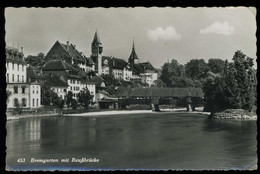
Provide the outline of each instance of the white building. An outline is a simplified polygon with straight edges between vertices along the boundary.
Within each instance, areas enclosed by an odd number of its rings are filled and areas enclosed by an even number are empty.
[[[37,83],[31,83],[29,87],[29,89],[30,95],[29,93],[30,98],[29,107],[32,108],[37,108],[41,107],[41,86]]]
[[[36,108],[41,107],[41,94],[41,87],[39,84],[35,83],[28,83],[27,80],[27,65],[24,60],[22,49],[22,47],[20,52],[18,49],[10,47],[6,47],[6,71],[7,69],[6,76],[7,87],[6,89],[9,96],[7,100],[7,108],[18,108],[16,107],[21,104],[22,108]],[[34,104],[33,106],[33,102],[35,102]]]

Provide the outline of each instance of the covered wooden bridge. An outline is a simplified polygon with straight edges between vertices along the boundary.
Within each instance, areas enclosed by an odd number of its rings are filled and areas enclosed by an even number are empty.
[[[155,107],[155,111],[160,104],[178,104],[184,106],[186,106],[188,110],[190,105],[193,111],[194,110],[195,110],[196,105],[197,105],[202,98],[203,98],[204,94],[201,88],[119,88],[116,93],[115,95],[118,99],[118,107],[121,108],[125,108],[127,104],[128,105],[133,104],[150,104],[150,105]]]

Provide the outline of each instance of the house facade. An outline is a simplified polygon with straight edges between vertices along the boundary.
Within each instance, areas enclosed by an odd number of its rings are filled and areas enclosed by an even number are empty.
[[[22,51],[22,47],[21,50],[14,48],[10,47],[6,47],[6,81],[7,85],[6,89],[8,94],[10,94],[7,100],[7,109],[16,108],[20,105],[22,108],[26,108],[30,109],[37,108],[41,107],[41,86],[36,82],[37,83],[32,83],[27,81],[27,68],[28,66],[24,60],[24,56]]]

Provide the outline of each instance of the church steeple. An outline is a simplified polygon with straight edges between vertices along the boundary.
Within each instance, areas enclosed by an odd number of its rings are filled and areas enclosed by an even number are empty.
[[[134,40],[134,36],[133,38],[133,43],[132,50],[135,51]]]
[[[101,44],[101,42],[98,34],[97,29],[96,29],[95,33],[92,44],[94,43]]]
[[[133,65],[138,63],[139,60],[137,55],[135,51],[134,38],[133,39],[132,51],[129,57],[128,61],[130,64],[131,68],[133,68]]]

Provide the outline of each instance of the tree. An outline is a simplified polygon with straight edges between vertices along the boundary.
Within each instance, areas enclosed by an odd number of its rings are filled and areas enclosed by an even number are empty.
[[[212,58],[208,60],[208,62],[207,66],[208,66],[210,71],[216,74],[222,74],[225,64],[225,63],[226,62],[221,59]]]
[[[82,104],[80,105],[84,106],[85,109],[88,109],[89,103],[90,105],[91,100],[93,97],[90,93],[88,89],[89,88],[85,88],[79,92],[77,96],[79,104]]]
[[[227,109],[244,109],[250,111],[252,110],[253,105],[256,105],[256,73],[253,67],[252,58],[249,58],[244,54],[240,51],[236,51],[233,57],[233,62],[225,64],[224,72],[222,77],[218,76],[208,76],[209,78],[203,86],[203,90],[205,95],[205,105],[204,109],[212,112],[221,111]]]
[[[41,66],[39,67],[43,66],[44,62],[44,57],[45,57],[43,53],[39,53],[37,56],[29,55],[25,58],[25,61],[29,64],[33,66]]]
[[[193,59],[191,60],[186,64],[185,69],[185,74],[186,76],[191,78],[193,80],[201,80],[199,79],[205,78],[207,77],[207,73],[209,70],[209,69],[205,61],[203,60],[205,59]]]
[[[156,79],[158,80],[155,80],[153,85],[151,86],[154,87],[161,87],[159,88],[163,87],[166,87],[166,84],[160,79]]]
[[[77,109],[78,105],[78,102],[74,99],[73,98],[71,103],[72,109]]]
[[[249,57],[247,57],[244,53],[239,50],[237,51],[236,51],[233,57],[235,72],[236,70],[235,77],[236,81],[237,79],[238,91],[240,94],[242,109],[245,109],[251,111],[252,107],[256,100],[256,78],[255,72],[253,68],[253,59]]]
[[[70,106],[73,98],[73,94],[72,91],[68,91],[67,96],[66,94],[66,98],[67,104],[66,102],[67,106]]]
[[[172,83],[175,78],[178,77],[182,76],[184,73],[184,69],[183,65],[180,64],[176,61],[178,60],[172,59],[172,60],[170,63],[166,63],[163,65],[161,74],[160,79],[161,79],[163,83],[165,83],[167,87],[172,87]]]
[[[47,81],[45,81],[45,82],[41,84],[41,104],[45,106],[50,106],[51,103],[56,106],[60,108],[61,100],[57,93],[54,92],[51,88]]]

